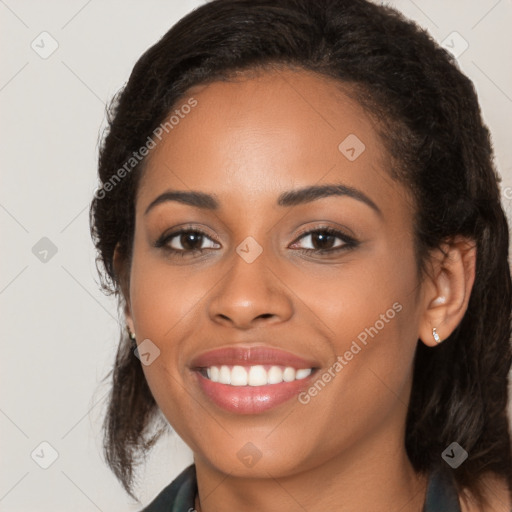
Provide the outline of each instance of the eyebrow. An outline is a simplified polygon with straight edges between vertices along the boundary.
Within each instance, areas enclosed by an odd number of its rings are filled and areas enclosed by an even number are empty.
[[[382,216],[380,208],[366,195],[358,189],[340,184],[311,186],[295,190],[291,190],[283,193],[278,197],[277,204],[280,206],[289,207],[310,202],[322,198],[333,196],[347,196],[357,200],[372,208],[375,212]],[[150,203],[145,212],[145,215],[156,206],[165,202],[174,201],[203,209],[212,210],[219,210],[220,204],[217,199],[212,195],[196,191],[183,191],[169,190],[160,195]]]
[[[166,191],[150,203],[145,212],[145,216],[149,211],[158,205],[170,201],[174,201],[203,209],[216,210],[219,208],[219,203],[213,196],[201,192],[193,191]]]
[[[278,199],[278,205],[283,206],[293,206],[313,201],[322,198],[332,196],[347,196],[362,202],[370,207],[377,213],[382,216],[381,210],[370,198],[361,191],[353,187],[346,186],[341,184],[313,186],[286,192],[280,195]]]

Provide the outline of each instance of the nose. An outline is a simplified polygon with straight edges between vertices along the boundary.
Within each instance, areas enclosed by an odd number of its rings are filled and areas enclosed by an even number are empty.
[[[234,250],[231,258],[229,270],[215,289],[214,293],[210,297],[208,308],[210,319],[216,323],[237,328],[242,330],[246,330],[264,323],[278,323],[286,321],[293,315],[292,293],[280,275],[279,266],[276,262],[272,263],[272,258],[268,250],[264,250],[254,261],[248,262]]]

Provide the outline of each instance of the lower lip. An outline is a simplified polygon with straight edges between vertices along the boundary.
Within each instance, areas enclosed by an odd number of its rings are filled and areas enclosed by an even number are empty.
[[[196,371],[198,382],[200,387],[206,396],[212,400],[218,406],[230,412],[241,414],[256,414],[261,413],[278,406],[291,399],[298,396],[301,391],[308,386],[311,378],[315,372],[303,379],[262,386],[233,386],[211,381]]]

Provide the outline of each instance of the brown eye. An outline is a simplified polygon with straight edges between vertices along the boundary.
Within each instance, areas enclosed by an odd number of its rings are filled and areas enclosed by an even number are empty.
[[[330,228],[322,228],[309,231],[301,235],[298,240],[293,246],[297,245],[301,241],[306,241],[306,246],[298,247],[298,249],[307,253],[331,253],[340,250],[353,248],[358,244],[357,241],[341,232]]]
[[[194,250],[201,249],[203,239],[203,235],[197,232],[187,232],[179,235],[178,239],[180,244],[184,250]]]
[[[202,252],[206,249],[213,249],[221,247],[206,234],[198,230],[186,229],[188,230],[181,230],[164,236],[156,242],[155,247],[162,247],[172,253],[191,253]]]
[[[333,248],[336,238],[335,236],[324,232],[317,232],[310,235],[312,243],[315,249],[324,250]]]

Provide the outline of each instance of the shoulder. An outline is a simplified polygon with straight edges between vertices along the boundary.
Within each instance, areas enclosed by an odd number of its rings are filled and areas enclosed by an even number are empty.
[[[485,498],[487,502],[487,506],[482,508],[471,495],[469,492],[461,496],[461,512],[512,512],[512,503],[510,493],[507,484],[502,478],[498,477],[493,473],[489,473],[482,477],[482,486]]]

